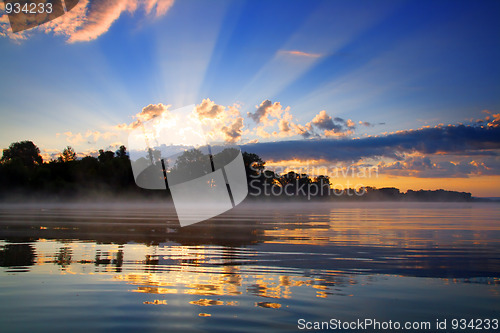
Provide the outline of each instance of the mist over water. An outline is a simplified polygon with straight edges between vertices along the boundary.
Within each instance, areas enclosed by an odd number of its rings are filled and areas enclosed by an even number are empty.
[[[131,201],[106,203],[54,203],[0,204],[0,326],[8,331],[20,330],[53,331],[64,330],[99,331],[128,329],[146,331],[171,329],[177,331],[252,331],[265,328],[274,331],[296,331],[298,319],[317,320],[371,318],[382,320],[428,320],[459,318],[494,318],[500,312],[500,223],[500,205],[488,203],[413,203],[391,202],[356,203],[245,203],[215,218],[181,229],[172,203]]]

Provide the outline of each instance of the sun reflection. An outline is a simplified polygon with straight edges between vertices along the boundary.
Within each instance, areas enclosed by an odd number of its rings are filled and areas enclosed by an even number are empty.
[[[421,209],[416,216],[414,212],[403,209],[381,208],[374,204],[374,210],[363,208],[354,209],[350,206],[332,209],[329,213],[323,211],[322,213],[305,211],[298,221],[293,221],[299,216],[284,214],[272,218],[279,221],[280,228],[269,228],[264,231],[265,236],[273,243],[282,244],[305,245],[354,244],[370,244],[379,246],[418,247],[442,246],[444,242],[460,243],[472,246],[485,245],[492,240],[488,231],[495,230],[500,230],[498,225],[489,224],[485,225],[479,225],[469,222],[477,219],[477,211],[460,211],[445,208],[441,208],[435,223],[430,223],[426,216],[426,210],[429,215],[436,214],[435,209]],[[304,233],[303,225],[307,225],[307,233]],[[464,234],[466,230],[472,232]]]
[[[167,305],[167,301],[165,300],[156,300],[152,301],[144,301],[143,304],[147,304],[160,305]]]
[[[281,304],[277,303],[267,302],[256,302],[255,305],[257,307],[268,308],[272,308],[277,309],[281,308]]]
[[[238,301],[226,301],[226,302],[218,300],[208,299],[198,299],[200,300],[188,302],[191,304],[201,306],[214,306],[221,305],[232,306],[236,306],[239,304]]]
[[[139,286],[136,290],[132,290],[132,292],[139,292],[151,294],[178,294],[178,290],[176,289],[162,288],[158,287]]]
[[[116,281],[121,281],[133,286],[130,292],[157,295],[195,295],[216,297],[190,300],[188,304],[200,306],[239,306],[238,301],[217,298],[244,295],[282,300],[293,298],[296,293],[306,291],[319,298],[353,295],[342,290],[347,286],[372,284],[371,279],[360,280],[356,275],[347,275],[340,270],[322,269],[322,276],[306,276],[281,268],[264,267],[252,264],[240,265],[246,258],[252,258],[255,254],[247,250],[217,246],[185,246],[173,245],[152,247],[139,244],[126,244],[122,245],[87,243],[67,241],[61,242],[44,239],[32,244],[0,245],[0,250],[9,255],[11,248],[16,249],[14,253],[27,253],[34,258],[25,260],[28,266],[23,266],[25,271],[30,264],[42,268],[51,268],[47,272],[57,273],[52,268],[58,269],[61,274],[106,274]],[[442,261],[437,265],[425,260],[429,255],[411,251],[404,256],[384,256],[379,259],[385,262],[397,262],[402,269],[436,270],[448,270],[450,265]],[[492,285],[492,294],[498,293],[499,280],[491,278],[481,280],[456,278],[452,279],[443,278],[444,284],[474,283]],[[350,256],[335,257],[332,253],[327,259],[335,258],[338,262],[357,262],[360,266],[365,262],[370,264],[376,260],[362,257],[362,253],[354,257],[351,252]],[[300,232],[291,228],[285,228],[280,231],[287,234]],[[281,253],[281,259],[286,261],[287,253]],[[321,253],[317,253],[316,260],[322,258]],[[474,237],[480,236],[474,232]],[[338,235],[334,237],[346,237]]]

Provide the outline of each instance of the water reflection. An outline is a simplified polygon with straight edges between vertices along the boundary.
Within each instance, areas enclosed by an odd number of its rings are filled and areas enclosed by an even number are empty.
[[[104,206],[82,207],[76,205],[67,207],[56,206],[50,207],[29,206],[22,209],[0,207],[0,266],[4,268],[0,274],[41,277],[74,274],[84,285],[90,276],[99,276],[101,280],[126,286],[126,293],[137,297],[139,305],[180,308],[196,307],[198,317],[214,317],[217,311],[208,309],[227,309],[216,315],[223,318],[231,308],[251,308],[290,313],[292,307],[316,316],[304,305],[320,306],[324,302],[335,302],[352,298],[354,303],[361,298],[360,288],[383,287],[386,279],[392,281],[385,291],[396,288],[402,278],[429,277],[440,280],[439,285],[475,285],[485,289],[479,304],[498,304],[500,277],[500,228],[498,224],[499,208],[495,206],[480,206],[442,208],[415,206],[386,209],[317,206],[307,208],[261,207],[257,214],[253,206],[244,206],[206,222],[184,228],[177,227],[172,209],[153,205],[146,207],[108,207]],[[386,300],[388,295],[377,294],[373,299]],[[404,290],[410,292],[415,285],[404,285]],[[428,288],[428,282],[413,280],[423,284]],[[498,306],[488,307],[492,311],[498,310]],[[431,289],[429,297],[438,289]],[[465,291],[462,297],[471,297]]]
[[[287,205],[284,212],[281,207],[261,208],[257,216],[251,207],[234,210],[215,219],[186,228],[179,228],[172,209],[159,206],[151,206],[141,210],[101,206],[85,210],[77,206],[71,207],[33,208],[20,210],[1,209],[0,238],[6,240],[0,252],[0,266],[23,269],[46,260],[57,263],[63,270],[74,263],[92,263],[96,268],[107,270],[111,267],[117,272],[121,272],[125,260],[132,258],[138,263],[137,253],[144,252],[140,262],[145,272],[158,272],[195,267],[210,268],[235,265],[248,268],[252,265],[303,271],[317,270],[329,276],[330,272],[365,273],[379,273],[450,278],[497,277],[500,267],[500,227],[497,222],[498,207],[489,205],[489,211],[478,205],[465,209],[426,207],[372,210],[352,207],[331,209],[323,207],[292,209]],[[56,249],[54,254],[46,254],[47,240],[65,244]],[[94,243],[94,251],[89,258],[80,252],[86,243]],[[120,246],[106,248],[105,244],[116,244]],[[36,261],[35,252],[42,256]]]
[[[34,265],[35,261],[35,250],[32,244],[28,243],[6,243],[1,246],[0,255],[0,266],[21,271],[28,271],[28,266]]]

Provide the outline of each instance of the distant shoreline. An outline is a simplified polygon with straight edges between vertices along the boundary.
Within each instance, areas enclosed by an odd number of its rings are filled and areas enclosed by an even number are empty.
[[[44,164],[39,149],[31,140],[11,144],[4,152],[0,164],[0,202],[47,201],[112,201],[135,200],[148,201],[163,200],[172,201],[165,169],[163,176],[157,174],[154,179],[164,185],[162,191],[156,191],[139,187],[137,181],[143,174],[134,175],[126,146],[121,146],[116,152],[100,150],[98,157],[87,156],[79,159],[71,147],[67,147],[58,159]],[[265,168],[265,162],[255,153],[242,152],[248,190],[248,201],[279,202],[299,201],[304,202],[379,202],[393,201],[414,202],[500,202],[500,198],[485,198],[473,197],[471,193],[446,190],[409,190],[402,192],[396,187],[377,188],[369,186],[350,188],[349,182],[340,187],[332,184],[331,178],[327,175],[312,175],[290,171],[282,174]],[[203,155],[199,150],[194,150],[197,154],[191,156],[190,150],[183,153],[185,162],[176,162],[175,167],[182,171],[193,165],[199,166],[204,164]]]
[[[27,193],[17,192],[8,194],[4,193],[0,193],[0,204],[45,203],[88,203],[92,204],[97,203],[122,203],[126,202],[141,203],[156,203],[160,204],[173,205],[172,199],[168,192],[164,191],[151,191],[148,193],[128,192],[116,193],[101,191],[102,192],[64,193],[60,194],[35,192]],[[444,196],[437,198],[430,197],[421,199],[402,196],[396,198],[387,196],[353,196],[349,197],[345,196],[339,197],[311,197],[308,201],[307,197],[295,196],[288,197],[256,196],[249,194],[242,204],[252,204],[254,203],[273,204],[297,202],[304,203],[329,203],[333,204],[338,203],[377,203],[375,202],[413,203],[500,203],[500,197],[471,197],[467,199],[458,200]],[[459,193],[461,192],[443,191],[447,193]]]

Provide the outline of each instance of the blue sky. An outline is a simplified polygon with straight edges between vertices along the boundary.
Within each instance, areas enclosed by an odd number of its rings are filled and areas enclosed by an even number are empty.
[[[3,149],[15,141],[30,139],[49,153],[71,144],[80,152],[88,152],[124,141],[124,133],[113,134],[117,124],[130,124],[146,105],[162,103],[173,109],[192,104],[199,104],[205,99],[226,107],[237,103],[244,125],[239,143],[305,139],[299,135],[281,137],[277,128],[280,118],[267,131],[278,131],[277,136],[261,137],[255,130],[260,125],[248,117],[264,101],[279,102],[283,110],[288,107],[292,121],[305,127],[323,109],[328,116],[352,120],[357,126],[350,132],[342,133],[342,140],[442,124],[470,123],[487,115],[500,113],[500,3],[496,1],[286,1],[164,1],[165,9],[160,12],[160,1],[142,1],[137,8],[126,0],[97,5],[80,0],[83,22],[54,22],[15,36],[9,32],[4,14],[0,34],[1,67],[0,100],[0,143]],[[91,141],[89,132],[99,132],[99,138]],[[159,10],[151,10],[146,3],[151,3]],[[368,122],[370,126],[360,126],[359,121]]]

